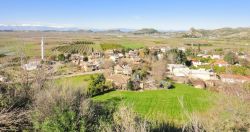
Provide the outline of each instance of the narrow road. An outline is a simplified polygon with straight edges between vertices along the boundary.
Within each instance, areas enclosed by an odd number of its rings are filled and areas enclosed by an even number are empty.
[[[75,73],[68,75],[61,75],[52,77],[51,79],[55,79],[64,78],[78,76],[84,75],[88,75],[102,73],[105,71],[103,70],[99,70],[97,71],[87,72]]]

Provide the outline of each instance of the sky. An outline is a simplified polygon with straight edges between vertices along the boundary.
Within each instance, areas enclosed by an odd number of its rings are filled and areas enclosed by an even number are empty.
[[[0,0],[0,24],[9,25],[38,25],[64,27],[74,27],[90,29],[90,28],[103,29],[107,29],[126,28],[130,29],[153,28],[160,30],[186,30],[192,27],[206,29],[212,29],[226,27],[250,27],[250,0]]]

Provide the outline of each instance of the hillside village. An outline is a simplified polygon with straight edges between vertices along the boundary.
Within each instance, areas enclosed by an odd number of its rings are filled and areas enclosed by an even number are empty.
[[[250,132],[250,12],[250,0],[114,0],[2,0],[0,11],[0,132]]]
[[[197,88],[219,87],[225,84],[243,84],[250,81],[250,76],[239,73],[233,73],[225,69],[232,67],[241,70],[242,64],[249,61],[249,55],[241,52],[225,51],[218,53],[214,53],[214,51],[196,49],[180,47],[181,48],[173,48],[165,46],[154,46],[154,47],[134,49],[112,49],[101,51],[93,51],[88,54],[72,53],[59,53],[59,55],[51,58],[43,60],[48,64],[48,68],[54,72],[57,73],[58,66],[62,66],[68,64],[72,64],[73,67],[77,67],[77,70],[69,73],[61,73],[64,74],[89,73],[96,71],[100,71],[105,75],[106,79],[112,82],[114,88],[124,90],[149,90],[159,88],[171,88],[172,83],[183,83],[192,85]],[[22,65],[22,68],[27,70],[32,71],[40,67],[41,64],[39,59]],[[2,77],[1,76],[1,81],[7,80]],[[222,72],[218,69],[224,69],[224,73]],[[128,84],[132,84],[129,89]],[[154,64],[159,63],[158,66]],[[238,61],[243,60],[245,61]]]
[[[173,118],[178,124],[174,124],[174,129],[182,130],[186,126],[187,120],[191,113],[199,114],[203,124],[208,130],[211,124],[219,124],[221,129],[229,123],[220,117],[225,113],[229,114],[231,118],[235,119],[235,116],[245,122],[248,118],[249,105],[250,69],[250,55],[248,50],[240,48],[232,48],[214,47],[205,43],[196,43],[184,42],[177,45],[165,44],[160,41],[150,45],[136,46],[136,41],[128,44],[111,43],[86,40],[59,41],[56,45],[50,46],[51,41],[45,37],[39,37],[35,39],[36,49],[33,51],[35,55],[26,55],[22,48],[17,54],[4,56],[0,58],[0,97],[3,109],[15,105],[17,101],[24,102],[25,106],[17,107],[20,120],[18,120],[19,124],[25,124],[30,127],[34,126],[26,123],[37,123],[41,126],[45,126],[50,128],[52,123],[73,122],[72,118],[77,121],[78,117],[67,116],[74,112],[76,104],[78,109],[87,108],[87,114],[83,113],[81,120],[89,120],[95,123],[89,122],[83,125],[90,130],[97,131],[104,130],[100,124],[104,119],[106,124],[112,124],[112,126],[118,126],[116,118],[122,118],[122,121],[126,121],[128,117],[119,117],[125,115],[130,111],[134,111],[133,124],[139,125],[138,119],[148,122],[146,125],[152,130],[155,128],[161,128],[161,124],[156,124],[158,121],[166,125],[166,123],[174,123]],[[16,115],[5,111],[1,114],[11,116],[11,120],[16,119]],[[31,116],[35,116],[39,114],[37,119],[26,119]],[[25,114],[24,118],[22,111],[26,112],[31,111],[31,114]],[[239,123],[232,120],[233,126],[237,126]],[[16,124],[10,124],[4,122],[7,126],[16,126]],[[207,118],[206,114],[213,115],[213,118]],[[238,115],[231,115],[231,110]],[[46,128],[37,128],[37,130],[43,130]],[[65,118],[58,121],[59,117]],[[49,120],[49,125],[44,123]],[[47,116],[47,112],[53,114]],[[242,127],[248,128],[247,124]],[[129,105],[123,107],[124,103]],[[143,37],[137,35],[133,37]],[[120,111],[120,107],[125,108]],[[89,113],[94,116],[89,117]],[[74,126],[72,124],[64,126]],[[57,128],[61,128],[60,124]]]

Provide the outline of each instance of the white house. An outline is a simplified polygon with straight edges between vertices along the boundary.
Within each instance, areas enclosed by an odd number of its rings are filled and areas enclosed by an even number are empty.
[[[196,67],[199,66],[201,66],[203,63],[201,61],[193,60],[192,61],[192,65]]]
[[[162,53],[158,53],[157,56],[158,59],[161,60],[165,57],[164,56]]]
[[[114,68],[114,73],[117,74],[131,75],[132,73],[132,68],[130,66],[126,65],[120,66],[121,65],[116,65]]]
[[[110,58],[111,60],[115,62],[118,61],[119,57],[118,55],[114,54],[115,55],[111,55]]]
[[[126,75],[131,75],[132,73],[132,68],[128,65],[124,65],[122,66],[123,68],[123,74]]]
[[[186,48],[185,47],[181,47],[177,49],[180,50],[182,50],[180,51],[186,52]]]
[[[207,70],[203,69],[199,69],[195,70],[193,69],[189,71],[189,77],[195,79],[200,79],[204,81],[211,80],[218,80],[217,76],[214,72]]]
[[[40,64],[40,61],[33,61],[31,62],[30,62],[26,64],[22,65],[22,68],[29,71],[37,69]]]
[[[212,54],[211,59],[221,59],[221,56],[219,55],[213,55]]]
[[[218,60],[212,64],[217,65],[220,67],[228,66],[229,65],[226,61],[222,60]]]
[[[218,80],[217,75],[213,72],[208,70],[202,69],[190,69],[187,67],[183,65],[179,64],[169,64],[168,66],[168,70],[169,70],[171,74],[177,77],[187,77],[195,79],[200,79],[204,81],[211,80]]]
[[[189,68],[181,64],[168,64],[168,69],[171,74],[177,77],[183,77],[188,76],[189,70]]]
[[[161,47],[160,50],[162,53],[165,53],[171,49],[168,47]]]

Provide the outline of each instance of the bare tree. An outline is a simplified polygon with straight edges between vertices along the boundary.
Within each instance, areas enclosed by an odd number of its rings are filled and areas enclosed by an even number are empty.
[[[29,126],[30,126],[28,115],[30,114],[30,111],[18,109],[12,109],[14,110],[6,109],[2,109],[4,110],[0,111],[0,131],[20,131]]]
[[[132,109],[132,108],[124,104],[122,105],[121,105],[117,112],[113,115],[115,125],[115,129],[117,132],[121,132],[125,131],[130,132],[145,132],[149,131],[149,127],[147,123],[139,118],[136,114]]]
[[[155,80],[159,82],[161,80],[164,78],[167,68],[166,65],[167,65],[166,61],[162,60],[163,61],[157,61],[153,63],[152,64],[152,75]]]

